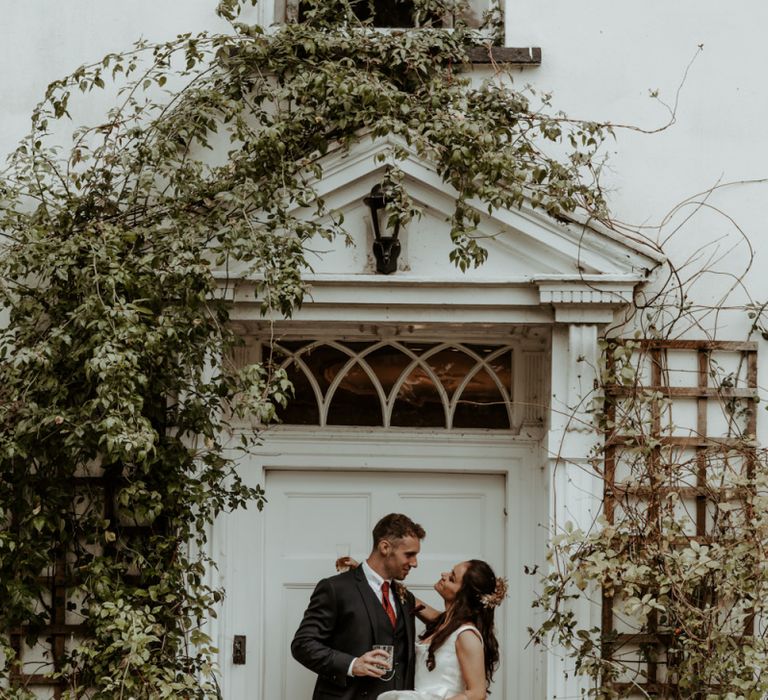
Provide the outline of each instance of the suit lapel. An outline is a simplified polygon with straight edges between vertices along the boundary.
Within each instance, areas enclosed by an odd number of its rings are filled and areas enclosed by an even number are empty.
[[[378,602],[373,591],[370,586],[364,574],[362,566],[359,566],[354,572],[357,587],[368,616],[371,628],[372,639],[375,641],[376,637],[376,619]]]
[[[405,604],[401,603],[400,596],[400,588],[398,584],[395,590],[395,597],[398,617],[400,615],[405,626],[408,646],[409,650],[413,648],[414,643],[415,629],[414,622],[411,615],[408,612],[407,601]],[[406,602],[408,599],[406,594],[406,596]]]

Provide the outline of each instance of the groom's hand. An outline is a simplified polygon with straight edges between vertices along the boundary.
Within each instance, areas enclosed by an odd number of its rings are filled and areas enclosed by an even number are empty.
[[[378,678],[382,676],[387,672],[386,667],[389,660],[388,654],[384,651],[379,649],[375,649],[367,652],[355,660],[352,667],[352,674],[355,676],[369,676]]]

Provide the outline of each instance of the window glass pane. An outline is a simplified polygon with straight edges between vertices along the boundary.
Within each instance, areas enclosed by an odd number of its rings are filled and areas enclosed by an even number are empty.
[[[379,27],[398,27],[402,28],[413,26],[414,22],[414,5],[412,0],[361,0],[352,3],[353,9],[357,17],[363,21],[371,18],[371,10],[373,10],[373,25]]]
[[[383,389],[386,396],[388,397],[394,385],[408,366],[413,360],[397,347],[389,346],[383,346],[371,352],[364,357],[364,361],[370,366],[377,377]]]
[[[307,366],[320,387],[324,397],[330,385],[336,377],[341,369],[349,360],[349,355],[338,349],[327,345],[319,345],[301,354],[300,358]]]
[[[402,345],[407,348],[411,351],[418,356],[420,356],[429,350],[437,346],[439,343],[429,343],[427,342],[423,343],[407,342],[402,343]]]
[[[513,359],[511,350],[500,355],[489,362],[490,366],[495,374],[499,379],[501,383],[505,388],[510,398],[513,396],[512,373],[512,367]]]
[[[488,344],[466,344],[466,347],[473,352],[484,359],[491,354],[496,351],[500,349],[499,346],[496,346]]]
[[[332,397],[327,419],[327,425],[336,425],[379,426],[383,425],[380,399],[370,378],[362,367],[357,362],[344,376]]]
[[[376,343],[368,341],[362,342],[346,341],[339,341],[343,346],[350,349],[353,353],[357,354],[362,352]]]
[[[509,428],[509,420],[505,401],[492,377],[486,370],[482,369],[474,375],[460,396],[454,413],[453,428],[471,428],[504,429]]]
[[[448,348],[431,355],[426,361],[438,377],[447,394],[451,397],[469,372],[478,362],[458,348]]]
[[[294,388],[294,397],[289,400],[286,408],[278,408],[277,415],[283,423],[297,425],[320,425],[319,410],[314,392],[304,372],[296,366],[295,362],[291,362],[285,369]]]
[[[309,345],[314,341],[308,340],[286,340],[284,341],[278,341],[277,343],[280,347],[284,348],[292,353],[295,353],[302,348]]]
[[[446,422],[443,402],[431,378],[423,368],[417,367],[410,374],[400,389],[394,405],[391,420],[391,426],[424,427],[446,427]]]
[[[414,26],[415,12],[415,4],[413,0],[351,0],[350,4],[356,17],[362,22],[370,20],[373,16],[373,26],[391,28],[405,28]],[[308,11],[312,8],[312,4],[305,2],[298,2],[298,18],[300,22],[305,21]],[[431,14],[428,21],[420,21],[421,26],[430,25],[436,27],[442,27],[442,18],[437,14]]]

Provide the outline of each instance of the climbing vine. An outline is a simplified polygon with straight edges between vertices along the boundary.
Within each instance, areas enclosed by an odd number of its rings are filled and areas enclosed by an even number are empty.
[[[376,32],[343,0],[305,4],[303,22],[267,29],[240,21],[240,2],[224,0],[217,11],[232,23],[229,34],[185,34],[163,44],[140,43],[52,82],[32,116],[32,130],[12,155],[0,181],[0,301],[10,320],[0,336],[0,585],[4,698],[30,698],[29,674],[49,673],[68,698],[216,697],[215,650],[204,626],[224,593],[208,585],[207,531],[219,512],[265,503],[262,489],[245,484],[237,470],[239,452],[251,449],[291,392],[286,377],[256,364],[237,369],[229,359],[238,340],[229,324],[228,271],[255,278],[264,314],[288,316],[302,303],[306,242],[316,235],[342,244],[346,236],[342,214],[329,210],[315,189],[326,152],[361,140],[393,136],[383,185],[402,223],[421,214],[404,185],[399,163],[409,150],[430,161],[457,195],[451,220],[452,260],[461,270],[482,263],[487,254],[476,234],[478,201],[489,209],[533,204],[557,218],[607,215],[598,182],[600,146],[611,128],[549,115],[548,98],[517,91],[496,74],[482,80],[468,73],[467,48],[487,43],[489,34],[456,21],[450,33],[423,29]],[[68,143],[63,137],[81,99],[114,85],[115,105],[98,124],[75,128]],[[66,622],[78,631],[36,667],[25,664],[22,650]],[[445,0],[419,0],[421,17],[462,16],[463,3]],[[69,590],[67,617],[59,620],[48,589],[51,579]]]
[[[600,698],[683,698],[757,700],[768,692],[768,647],[765,623],[768,577],[766,569],[768,453],[757,441],[757,337],[766,338],[765,303],[732,299],[734,290],[744,291],[744,278],[753,260],[751,245],[739,229],[736,233],[751,254],[745,271],[729,270],[732,283],[716,306],[694,304],[690,288],[722,274],[707,262],[687,271],[668,260],[656,281],[628,307],[625,319],[607,331],[597,371],[598,381],[592,396],[594,427],[598,439],[586,467],[602,487],[602,499],[594,522],[554,524],[545,572],[534,605],[542,614],[542,626],[531,631],[534,642],[555,645],[574,660],[575,671],[586,679],[585,696]],[[752,324],[747,338],[721,340],[709,318],[725,307],[743,314]],[[584,603],[603,614],[598,625],[584,613]]]

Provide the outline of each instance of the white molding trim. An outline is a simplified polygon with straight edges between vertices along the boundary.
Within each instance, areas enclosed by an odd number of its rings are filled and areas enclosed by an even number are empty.
[[[602,483],[589,460],[592,450],[600,439],[584,400],[584,393],[592,394],[599,355],[597,325],[575,323],[570,325],[556,324],[552,331],[552,364],[549,431],[543,443],[547,452],[548,528],[551,536],[562,533],[567,521],[588,532],[602,508]],[[567,657],[562,649],[555,647],[547,651],[547,700],[585,697],[589,682],[583,677],[575,674],[573,660]],[[587,601],[578,601],[571,608],[579,625],[588,628],[600,624],[600,610]]]
[[[537,278],[540,303],[551,305],[554,310],[554,320],[559,323],[578,324],[601,324],[610,323],[613,319],[614,311],[632,302],[635,287],[640,281],[615,276],[604,278],[594,275],[588,278],[572,279],[562,278],[558,280],[550,278],[545,279]]]
[[[541,303],[562,304],[607,304],[613,306],[621,306],[631,302],[634,285],[630,283],[618,284],[614,282],[575,282],[565,281],[558,284],[538,284]]]
[[[599,356],[597,326],[589,324],[572,324],[567,327],[569,331],[568,346],[568,389],[567,402],[568,408],[572,413],[572,417],[566,429],[571,432],[582,432],[591,434],[595,433],[593,417],[590,411],[598,376],[598,368]]]
[[[612,322],[614,311],[631,302],[635,287],[644,281],[639,275],[611,276],[607,279],[574,279],[570,276],[524,279],[469,281],[412,278],[406,275],[313,275],[306,278],[310,288],[302,308],[295,311],[294,318],[300,322],[358,322],[443,323],[456,322],[459,317],[466,322],[498,324],[573,323],[603,324]],[[231,318],[236,322],[251,322],[264,320],[257,294],[259,279],[221,281],[226,298],[233,302]]]

